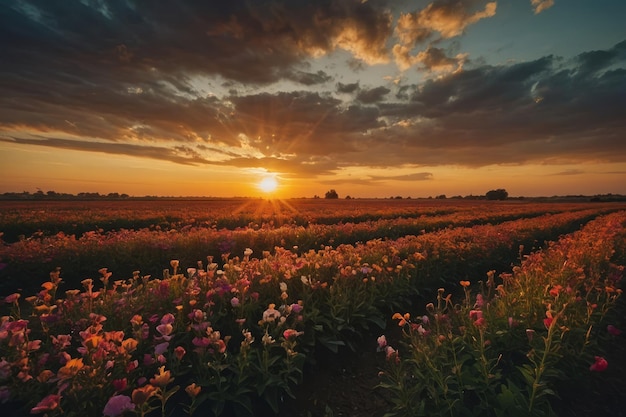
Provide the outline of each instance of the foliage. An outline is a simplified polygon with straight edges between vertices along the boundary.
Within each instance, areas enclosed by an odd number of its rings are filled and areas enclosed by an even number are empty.
[[[435,303],[428,304],[424,315],[413,319],[409,313],[393,315],[402,329],[402,347],[397,350],[390,346],[384,337],[379,338],[379,346],[386,354],[388,366],[382,377],[381,387],[390,393],[395,409],[388,415],[409,416],[429,415],[472,416],[543,416],[554,415],[552,400],[560,395],[556,388],[561,381],[586,381],[592,372],[604,372],[608,366],[600,341],[620,333],[607,318],[622,291],[618,288],[624,268],[610,262],[615,250],[626,237],[623,216],[609,217],[592,222],[579,232],[566,236],[545,250],[532,254],[511,274],[502,274],[498,283],[492,270],[485,282],[479,282],[477,291],[472,293],[470,281],[461,281],[464,297],[460,303],[454,303],[452,295],[440,289]],[[606,334],[593,338],[592,330],[606,328]]]

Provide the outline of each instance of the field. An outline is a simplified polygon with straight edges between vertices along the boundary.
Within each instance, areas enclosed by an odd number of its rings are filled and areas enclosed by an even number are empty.
[[[245,416],[471,416],[618,415],[624,411],[624,305],[621,297],[626,250],[626,203],[452,200],[342,200],[308,199],[274,201],[258,199],[158,200],[0,202],[0,316],[0,407],[16,415],[132,416],[206,415]]]

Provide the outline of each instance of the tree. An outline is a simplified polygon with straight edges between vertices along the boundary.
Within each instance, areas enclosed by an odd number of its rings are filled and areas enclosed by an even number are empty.
[[[326,191],[325,198],[328,199],[338,199],[339,197],[337,192],[333,189],[332,189],[327,192]]]
[[[491,190],[486,193],[486,199],[489,200],[506,200],[508,197],[508,192],[504,189],[497,189],[495,190]]]

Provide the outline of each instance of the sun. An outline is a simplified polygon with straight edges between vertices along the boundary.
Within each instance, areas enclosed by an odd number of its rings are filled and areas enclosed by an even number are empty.
[[[258,187],[260,190],[266,193],[270,193],[276,190],[278,186],[278,182],[276,178],[273,176],[266,176],[259,182]]]

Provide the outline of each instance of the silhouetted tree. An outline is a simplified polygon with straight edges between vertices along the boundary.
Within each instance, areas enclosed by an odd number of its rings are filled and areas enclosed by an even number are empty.
[[[506,200],[508,197],[508,192],[504,189],[497,189],[495,190],[491,190],[486,193],[486,199],[489,200]]]
[[[339,197],[337,192],[333,189],[332,189],[327,192],[326,191],[325,198],[328,199],[338,199]]]

